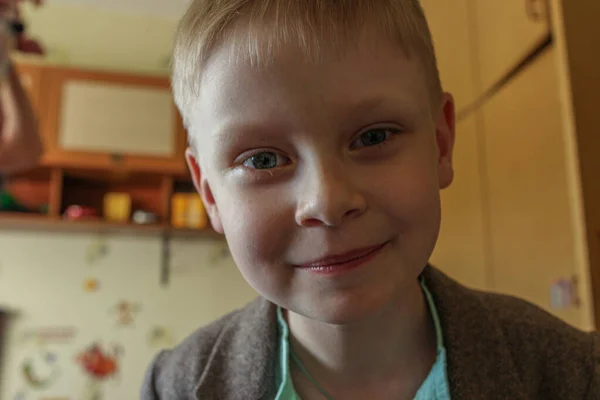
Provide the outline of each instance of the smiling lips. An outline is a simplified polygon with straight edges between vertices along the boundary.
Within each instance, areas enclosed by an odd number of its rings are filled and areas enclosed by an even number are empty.
[[[388,242],[385,243],[352,251],[344,254],[331,256],[302,265],[297,267],[316,273],[328,275],[340,273],[356,268],[370,261],[377,256],[382,249],[386,246]]]

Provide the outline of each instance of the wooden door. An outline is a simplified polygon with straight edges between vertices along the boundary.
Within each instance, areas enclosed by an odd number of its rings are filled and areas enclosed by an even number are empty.
[[[489,89],[497,82],[512,68],[546,38],[549,32],[549,12],[546,0],[470,0],[473,8],[474,36],[476,43],[476,54],[479,64],[481,79],[481,91]]]
[[[477,128],[477,122],[474,114],[457,124],[453,164],[456,177],[450,187],[442,191],[442,221],[441,230],[437,245],[431,259],[434,265],[460,282],[468,286],[479,289],[488,289],[489,267],[486,255],[486,250],[484,218],[484,199],[481,180],[480,132]]]
[[[485,179],[489,193],[490,243],[492,266],[491,282],[493,290],[525,298],[576,326],[582,326],[589,311],[576,306],[564,307],[551,301],[551,288],[560,280],[575,281],[580,285],[587,285],[586,278],[581,272],[585,267],[576,255],[575,226],[573,207],[577,207],[569,191],[574,185],[570,184],[567,166],[572,161],[566,149],[555,51],[550,49],[512,81],[483,107],[485,154],[487,169]]]
[[[460,112],[474,101],[475,95],[472,47],[472,34],[469,23],[469,0],[421,0],[433,37],[442,83],[444,90],[452,93],[456,102],[456,109]]]

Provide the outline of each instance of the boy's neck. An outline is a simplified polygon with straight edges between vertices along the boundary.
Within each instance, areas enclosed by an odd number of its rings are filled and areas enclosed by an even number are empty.
[[[322,323],[288,311],[287,318],[290,329],[292,350],[297,355],[313,378],[327,391],[339,398],[360,398],[368,395],[400,398],[413,395],[427,376],[435,360],[437,348],[435,330],[426,301],[419,284],[416,280],[413,286],[382,312],[366,321],[348,326],[339,326]],[[292,367],[295,384],[308,382],[298,368]],[[315,388],[307,388],[310,392]]]

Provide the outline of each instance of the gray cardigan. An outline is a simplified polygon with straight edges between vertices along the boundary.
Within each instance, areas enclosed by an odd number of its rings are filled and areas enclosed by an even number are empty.
[[[533,305],[515,298],[469,290],[429,265],[424,272],[427,285],[433,295],[440,317],[447,351],[448,375],[452,399],[487,399],[600,400],[600,334],[585,333],[569,326]],[[274,361],[277,339],[275,306],[263,299],[259,298],[240,310],[231,313],[194,333],[176,348],[158,354],[147,371],[141,391],[141,400],[253,400],[274,398]]]

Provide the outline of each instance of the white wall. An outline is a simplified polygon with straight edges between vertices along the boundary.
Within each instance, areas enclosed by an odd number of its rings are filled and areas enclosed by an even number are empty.
[[[90,265],[86,252],[99,242],[96,235],[49,234],[8,231],[0,231],[0,305],[7,305],[19,313],[9,329],[3,372],[0,376],[0,400],[12,400],[16,393],[27,387],[21,373],[21,362],[28,357],[35,357],[39,348],[33,340],[24,341],[24,332],[41,328],[71,326],[76,327],[75,339],[66,344],[51,344],[47,347],[58,356],[56,365],[60,368],[60,379],[46,390],[38,392],[27,388],[27,399],[51,398],[62,399],[81,399],[80,394],[87,378],[73,358],[95,340],[104,344],[119,343],[125,350],[120,363],[121,372],[119,380],[111,380],[104,385],[104,400],[131,400],[139,397],[139,387],[146,368],[152,357],[159,350],[148,343],[147,336],[154,325],[161,325],[169,329],[177,343],[200,326],[233,309],[243,305],[254,297],[255,293],[245,282],[229,257],[218,258],[224,244],[203,239],[177,241],[173,242],[173,265],[170,285],[166,288],[160,285],[161,244],[158,238],[137,238],[125,236],[106,237],[108,254]],[[111,309],[121,299],[141,304],[141,310],[133,327],[118,327]],[[100,283],[100,289],[95,293],[86,293],[81,285],[88,277],[96,277]],[[46,374],[45,365],[34,358],[40,375]]]
[[[137,15],[155,16],[165,18],[178,18],[184,11],[190,0],[52,0],[52,4],[83,6],[93,8],[115,11],[123,13],[134,13]]]
[[[130,71],[167,72],[177,20],[169,12],[162,16],[155,14],[151,15],[128,12],[122,12],[95,4],[89,5],[77,5],[63,4],[49,0],[44,6],[37,8],[29,5],[23,9],[29,35],[41,41],[48,51],[47,59],[54,63],[96,68],[124,70]]]

